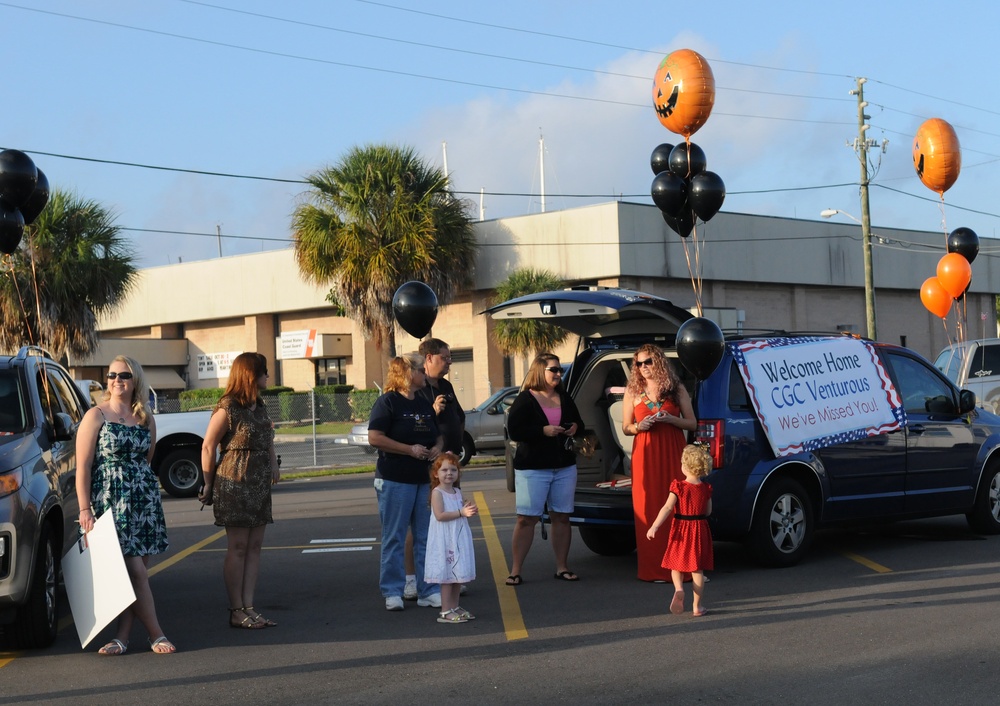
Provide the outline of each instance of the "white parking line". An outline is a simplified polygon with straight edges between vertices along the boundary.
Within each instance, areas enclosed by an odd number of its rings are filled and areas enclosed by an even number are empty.
[[[303,554],[314,553],[346,552],[355,551],[368,551],[372,550],[372,546],[365,546],[361,547],[329,547],[313,549],[306,549],[302,551]]]
[[[366,543],[371,544],[377,541],[375,537],[365,537],[363,538],[347,538],[325,539],[314,539],[309,541],[311,545],[363,544]],[[326,546],[321,548],[303,549],[302,554],[359,551],[371,551],[373,546]]]

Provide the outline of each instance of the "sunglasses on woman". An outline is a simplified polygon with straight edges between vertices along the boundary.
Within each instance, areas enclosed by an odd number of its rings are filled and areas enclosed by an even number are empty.
[[[561,367],[557,366],[551,366],[545,368],[545,370],[554,374],[562,375],[563,371]]]
[[[109,372],[106,379],[111,380],[119,379],[124,380],[129,380],[133,378],[133,373],[125,371],[126,372]]]
[[[639,367],[648,366],[653,366],[654,360],[652,359],[647,359],[643,360],[637,360],[635,364]]]

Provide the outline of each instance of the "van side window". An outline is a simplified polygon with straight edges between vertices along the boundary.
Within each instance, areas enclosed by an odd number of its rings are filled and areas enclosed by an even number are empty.
[[[983,345],[978,348],[973,356],[970,367],[969,375],[969,379],[972,380],[982,377],[1000,375],[1000,345]]]
[[[747,391],[742,377],[735,362],[732,362],[729,377],[729,407],[733,410],[740,410],[744,411],[750,409],[750,405]]]
[[[952,388],[928,367],[909,357],[893,353],[885,354],[891,363],[900,395],[907,413],[918,414],[956,414],[957,408]]]

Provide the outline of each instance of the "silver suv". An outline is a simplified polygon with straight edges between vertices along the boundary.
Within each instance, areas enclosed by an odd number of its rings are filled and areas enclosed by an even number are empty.
[[[24,347],[15,356],[0,356],[0,625],[4,641],[14,648],[33,648],[49,646],[54,640],[57,632],[59,564],[64,548],[75,540],[78,506],[75,490],[76,467],[75,433],[89,404],[65,369],[38,347]]]

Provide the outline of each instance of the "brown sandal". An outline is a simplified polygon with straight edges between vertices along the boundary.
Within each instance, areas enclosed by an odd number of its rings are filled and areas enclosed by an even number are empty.
[[[267,626],[256,618],[249,615],[243,606],[238,608],[229,608],[230,618],[229,624],[231,628],[252,629],[262,629]],[[242,621],[234,622],[239,619],[236,616],[237,613],[243,613],[244,617]]]

